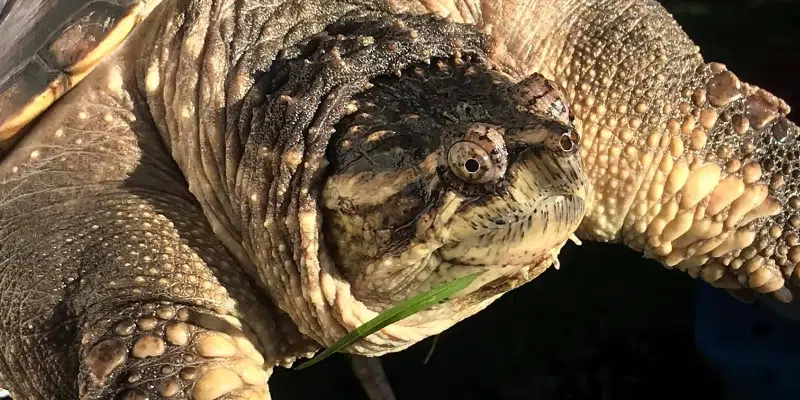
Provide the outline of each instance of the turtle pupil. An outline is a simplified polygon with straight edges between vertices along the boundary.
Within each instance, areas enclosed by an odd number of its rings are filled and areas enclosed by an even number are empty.
[[[480,165],[478,161],[474,159],[471,158],[466,161],[464,165],[465,169],[470,173],[474,173],[478,171],[480,167]]]

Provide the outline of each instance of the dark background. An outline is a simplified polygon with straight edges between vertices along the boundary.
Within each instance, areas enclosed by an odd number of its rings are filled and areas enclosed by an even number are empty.
[[[579,248],[569,243],[561,253],[561,271],[548,270],[543,276],[498,300],[486,310],[441,334],[429,364],[423,364],[432,339],[422,342],[404,352],[382,357],[398,399],[651,399],[700,398],[714,400],[723,398],[718,379],[695,351],[693,334],[695,282],[681,273],[669,271],[621,246],[586,243]],[[742,79],[768,89],[792,105],[800,106],[800,44],[800,2],[789,0],[661,0],[701,48],[706,60],[723,62]],[[328,398],[366,400],[344,357],[338,356],[303,372],[278,369],[270,382],[275,400]],[[759,327],[752,327],[752,334],[759,334]]]

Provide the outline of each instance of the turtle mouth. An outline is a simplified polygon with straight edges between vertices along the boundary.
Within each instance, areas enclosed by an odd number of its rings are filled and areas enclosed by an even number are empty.
[[[436,249],[428,261],[428,269],[432,273],[423,286],[433,287],[458,277],[477,272],[483,272],[485,276],[478,280],[471,286],[473,290],[498,278],[519,273],[523,269],[539,266],[544,262],[553,263],[559,250],[573,234],[581,219],[584,209],[584,199],[578,195],[570,194],[559,194],[544,198],[522,210],[516,209],[511,212],[494,214],[486,217],[483,223],[471,224],[478,228],[470,232],[467,238],[459,238]],[[461,221],[455,221],[450,229],[457,230],[463,226]]]
[[[464,203],[445,229],[445,236],[451,238],[437,250],[443,259],[453,264],[468,266],[491,268],[515,265],[522,266],[532,263],[555,247],[565,242],[576,230],[584,214],[585,204],[582,194],[561,192],[547,195],[532,201],[525,201],[512,193],[481,204]]]

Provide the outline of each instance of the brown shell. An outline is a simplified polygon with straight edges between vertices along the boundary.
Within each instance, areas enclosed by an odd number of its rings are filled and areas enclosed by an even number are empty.
[[[22,129],[94,69],[104,57],[117,48],[140,20],[159,0],[8,0],[0,12],[0,158],[21,135]]]

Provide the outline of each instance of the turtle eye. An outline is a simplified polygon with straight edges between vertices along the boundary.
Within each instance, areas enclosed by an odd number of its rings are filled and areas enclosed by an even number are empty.
[[[484,148],[477,144],[467,141],[461,141],[452,145],[448,152],[448,161],[451,171],[460,179],[468,183],[473,183],[477,184],[490,182],[497,179],[502,173]]]
[[[491,184],[503,179],[507,166],[507,152],[504,139],[504,129],[500,126],[481,123],[473,123],[466,126],[457,126],[446,134],[454,141],[446,140],[442,144],[446,149],[446,157],[442,158],[440,162],[444,163],[454,177],[467,184]]]

